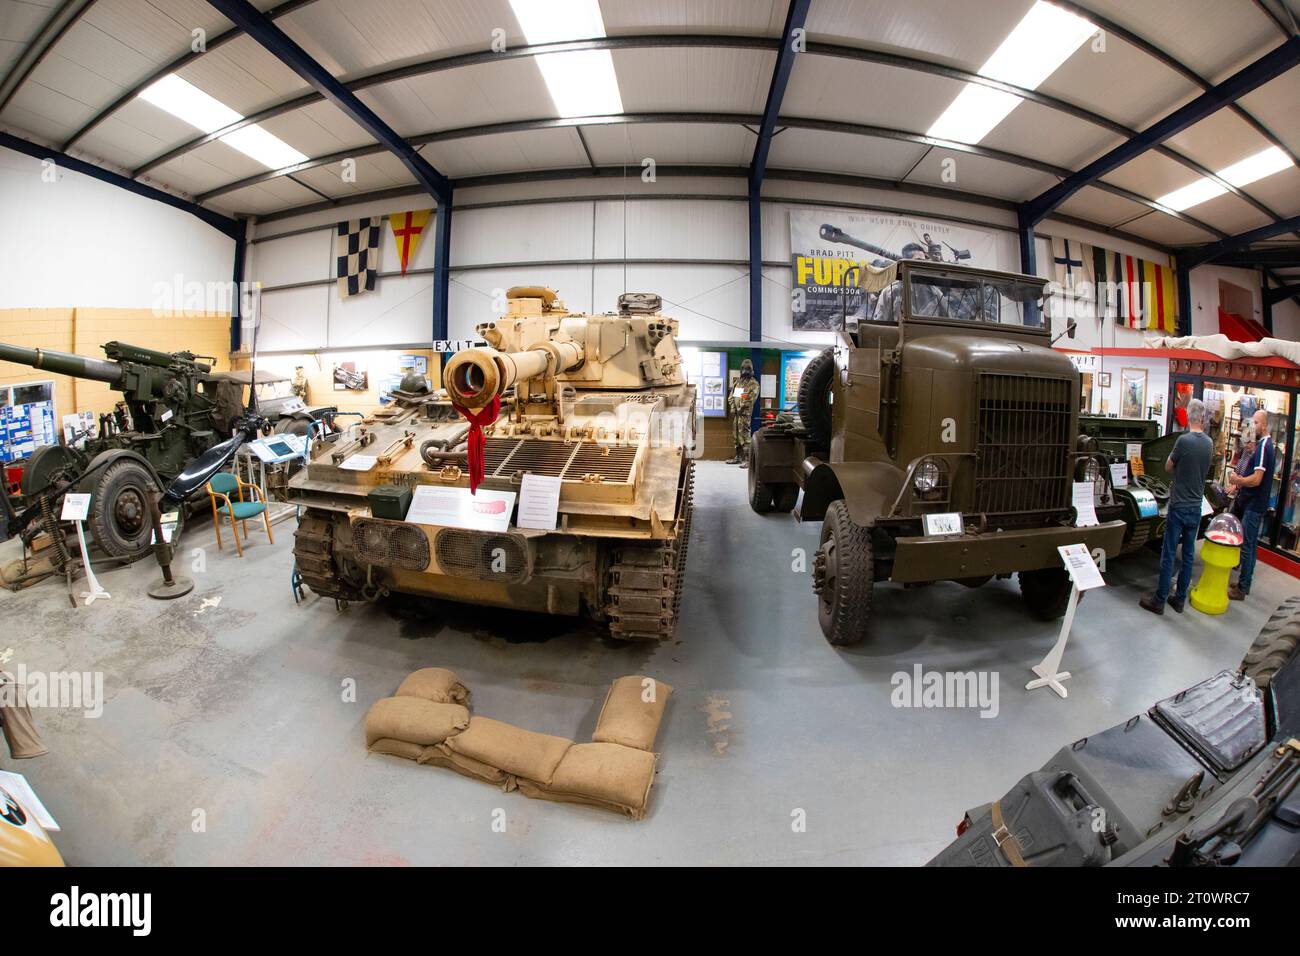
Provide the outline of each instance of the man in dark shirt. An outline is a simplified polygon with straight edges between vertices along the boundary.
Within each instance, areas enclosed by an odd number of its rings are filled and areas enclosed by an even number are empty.
[[[1246,477],[1232,472],[1228,477],[1229,484],[1237,489],[1237,497],[1241,509],[1244,535],[1237,584],[1229,588],[1229,599],[1242,601],[1250,592],[1256,561],[1259,534],[1268,509],[1275,461],[1275,446],[1268,429],[1268,412],[1263,409],[1255,411],[1253,419],[1257,440]]]
[[[1143,595],[1139,602],[1144,609],[1162,615],[1166,603],[1180,614],[1184,608],[1193,573],[1196,537],[1200,525],[1205,478],[1211,467],[1214,447],[1211,439],[1204,434],[1205,406],[1201,400],[1192,398],[1187,407],[1189,430],[1178,438],[1165,464],[1166,468],[1173,476],[1164,529],[1159,579],[1156,590]],[[1181,544],[1182,558],[1176,590],[1170,593],[1177,550]]]

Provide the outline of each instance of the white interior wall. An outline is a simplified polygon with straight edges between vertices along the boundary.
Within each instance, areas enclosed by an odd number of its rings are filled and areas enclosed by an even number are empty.
[[[175,288],[178,275],[181,283],[230,283],[235,242],[191,214],[87,176],[55,167],[47,170],[42,160],[0,148],[0,209],[5,214],[0,236],[0,262],[4,262],[4,281],[0,283],[0,308],[151,308],[162,291],[160,285]]]
[[[654,291],[664,296],[665,310],[681,321],[683,342],[744,342],[748,340],[747,221],[743,180],[677,177],[650,184],[632,176],[624,179],[582,179],[540,184],[520,183],[460,190],[452,233],[449,337],[469,338],[475,326],[492,318],[502,290],[516,284],[545,284],[557,289],[569,308],[584,311],[612,309],[620,291]],[[261,347],[267,350],[414,344],[430,340],[432,276],[425,274],[380,277],[377,292],[343,302],[332,285],[264,292]],[[937,197],[773,179],[766,184],[763,208],[764,341],[777,347],[806,347],[829,343],[830,333],[796,332],[791,328],[788,214],[791,208],[810,205],[920,212],[962,219],[995,231],[1000,267],[1014,271],[1020,267],[1013,212]],[[345,218],[386,214],[433,204],[415,192],[408,197],[337,207],[255,226],[258,239],[315,227],[313,232],[255,243],[249,277],[271,286],[326,279],[333,273],[333,224]],[[1168,258],[1152,247],[1049,219],[1040,226],[1037,246],[1039,275],[1053,277],[1050,236],[1060,236],[1157,262]],[[1217,331],[1217,271],[1258,293],[1258,277],[1250,271],[1201,267],[1192,275],[1196,333]],[[1144,334],[1109,321],[1081,322],[1074,339],[1061,338],[1062,348],[1141,347]],[[432,218],[411,269],[432,269],[434,222]],[[380,271],[398,269],[392,235],[385,220],[380,253]],[[1274,311],[1283,327],[1300,323],[1285,306]],[[1053,334],[1064,332],[1065,322],[1056,320]]]

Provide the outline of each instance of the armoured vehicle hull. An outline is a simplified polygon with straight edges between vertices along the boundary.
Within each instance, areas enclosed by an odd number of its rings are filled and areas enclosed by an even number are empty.
[[[1057,549],[1063,545],[1085,543],[1091,551],[1118,555],[1126,526],[1118,519],[1078,528],[1071,490],[1086,455],[1076,451],[1079,376],[1066,356],[1051,349],[1047,330],[1023,323],[1022,308],[1042,296],[1043,279],[906,260],[881,270],[860,263],[861,282],[880,296],[873,311],[837,334],[837,344],[810,363],[800,384],[799,419],[762,428],[751,443],[750,504],[758,513],[792,510],[802,489],[799,519],[824,522],[812,576],[822,631],[833,644],[852,644],[864,638],[874,582],[888,580],[911,585],[952,579],[971,586],[1017,573],[1028,606],[1047,620],[1062,615],[1071,588]]]
[[[374,599],[395,592],[554,614],[585,615],[603,622],[615,639],[664,640],[674,633],[688,549],[693,495],[693,467],[687,451],[695,420],[695,389],[684,380],[674,339],[677,323],[659,314],[657,302],[624,298],[619,314],[592,316],[569,314],[549,290],[512,289],[508,316],[480,330],[492,347],[467,350],[452,357],[445,371],[446,393],[396,392],[394,403],[332,441],[320,443],[313,461],[289,482],[289,499],[305,507],[294,544],[298,571],[307,588],[340,602]],[[518,495],[525,475],[560,480],[555,530],[522,527],[502,493]],[[475,437],[463,412],[482,421],[481,479],[474,480]],[[373,468],[354,471],[357,454],[375,458]],[[407,489],[414,493],[416,514],[405,512]],[[418,511],[421,501],[436,502],[434,513]]]
[[[1271,617],[1235,672],[1226,671],[1188,688],[1115,726],[1062,747],[1042,768],[1023,778],[1000,800],[971,809],[959,824],[957,839],[928,864],[932,866],[1293,866],[1300,862],[1300,739],[1300,598],[1289,598]]]

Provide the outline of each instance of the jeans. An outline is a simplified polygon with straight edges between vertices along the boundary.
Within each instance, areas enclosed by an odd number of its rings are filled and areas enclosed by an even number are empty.
[[[1194,564],[1196,535],[1199,529],[1201,514],[1200,503],[1169,508],[1164,528],[1159,581],[1155,596],[1156,603],[1163,604],[1169,598],[1177,549],[1182,545],[1182,561],[1174,597],[1181,601],[1186,599],[1191,582]]]
[[[1237,588],[1244,594],[1250,591],[1256,562],[1258,539],[1266,511],[1252,509],[1246,511],[1242,517],[1244,536],[1241,553]]]

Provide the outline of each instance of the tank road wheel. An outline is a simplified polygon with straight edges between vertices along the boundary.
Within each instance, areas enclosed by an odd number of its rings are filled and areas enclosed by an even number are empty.
[[[334,553],[334,521],[332,513],[308,510],[303,513],[295,533],[294,555],[297,569],[303,583],[317,594],[334,599],[339,610],[345,609],[349,601],[364,600],[361,590],[344,579],[337,566]]]
[[[1073,585],[1065,568],[1046,568],[1032,571],[1022,571],[1018,573],[1020,589],[1026,605],[1033,616],[1041,620],[1050,621],[1059,619],[1065,612]]]
[[[874,571],[871,529],[854,523],[844,502],[840,500],[831,504],[824,519],[813,571],[813,587],[818,596],[818,617],[821,628],[828,642],[838,646],[855,644],[864,639],[871,606]]]
[[[106,466],[98,477],[93,487],[89,520],[95,543],[109,557],[137,560],[150,550],[152,538],[149,498],[159,491],[150,471],[137,461],[125,459]]]
[[[1300,597],[1292,597],[1284,600],[1263,627],[1241,662],[1240,671],[1253,679],[1256,685],[1262,689],[1268,687],[1275,674],[1295,655],[1300,644]]]
[[[752,441],[749,448],[748,482],[750,507],[755,513],[764,514],[772,512],[789,513],[794,507],[798,499],[799,489],[798,485],[793,483],[769,483],[760,481],[757,476],[758,465],[756,448],[758,443]]]
[[[835,369],[834,348],[827,348],[808,363],[800,379],[798,391],[797,405],[801,422],[815,442],[821,443],[830,440],[832,423],[830,397]]]

